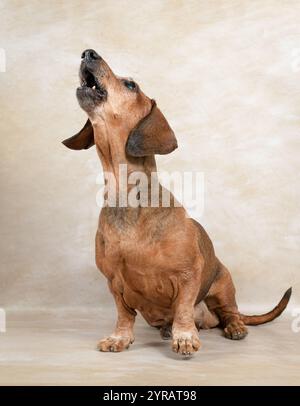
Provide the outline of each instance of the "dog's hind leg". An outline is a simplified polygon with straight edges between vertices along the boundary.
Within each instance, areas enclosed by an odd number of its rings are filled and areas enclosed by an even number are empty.
[[[172,326],[171,324],[167,324],[161,327],[160,328],[160,334],[162,339],[165,340],[170,340],[172,337]]]
[[[216,314],[215,314],[209,310],[205,302],[203,301],[202,301],[196,305],[194,309],[195,319],[195,324],[198,330],[201,329],[208,329],[213,328],[219,325],[219,319]]]
[[[244,338],[248,333],[244,323],[239,313],[235,298],[235,290],[231,276],[228,270],[223,264],[219,262],[217,275],[205,299],[208,309],[218,316],[226,338],[237,340]]]

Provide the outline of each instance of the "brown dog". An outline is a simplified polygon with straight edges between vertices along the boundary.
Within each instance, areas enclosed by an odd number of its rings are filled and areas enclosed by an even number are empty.
[[[183,207],[177,207],[172,196],[170,207],[162,207],[162,187],[159,187],[159,207],[149,207],[138,203],[136,207],[125,207],[117,197],[116,207],[105,206],[100,213],[99,224],[96,236],[96,264],[106,277],[117,306],[118,318],[115,330],[111,336],[99,341],[98,348],[102,351],[122,351],[134,341],[133,328],[137,309],[149,324],[159,328],[163,338],[172,338],[173,351],[186,355],[197,351],[200,347],[198,328],[210,328],[219,325],[224,329],[225,337],[232,339],[242,339],[248,334],[245,325],[257,325],[273,320],[285,309],[291,295],[291,288],[286,292],[278,305],[268,314],[257,316],[246,316],[239,313],[235,299],[235,290],[229,271],[216,257],[212,243],[202,226],[192,219],[188,218]],[[88,121],[79,133],[63,142],[69,148],[79,150],[88,148],[95,144],[105,172],[112,174],[116,182],[116,192],[121,191],[119,165],[127,164],[128,176],[138,171],[144,174],[149,180],[148,192],[153,186],[150,181],[151,174],[156,172],[155,154],[166,154],[172,152],[177,146],[175,135],[153,100],[149,99],[131,79],[116,76],[104,60],[94,50],[86,50],[82,55],[80,71],[81,86],[77,90],[77,97],[80,105],[88,115]],[[128,196],[134,186],[139,188],[138,182],[134,185],[128,181],[126,185]],[[137,195],[138,200],[143,191],[142,186]]]

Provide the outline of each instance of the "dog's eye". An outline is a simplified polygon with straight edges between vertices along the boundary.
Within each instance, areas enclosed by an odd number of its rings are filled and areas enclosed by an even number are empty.
[[[136,89],[136,85],[135,82],[131,81],[126,81],[128,80],[124,81],[124,85],[130,90],[134,90]]]

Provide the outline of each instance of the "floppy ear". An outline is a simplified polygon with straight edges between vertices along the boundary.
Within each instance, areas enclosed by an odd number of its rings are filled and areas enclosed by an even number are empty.
[[[87,149],[94,145],[94,137],[93,128],[91,123],[89,119],[88,119],[86,123],[82,129],[75,135],[61,142],[65,145],[65,146],[71,149],[76,150]]]
[[[135,157],[141,157],[156,154],[168,154],[177,148],[177,141],[175,136],[166,119],[156,105],[156,101],[152,100],[152,107],[150,113],[138,123],[136,127],[130,132],[126,145],[126,151],[128,155]]]

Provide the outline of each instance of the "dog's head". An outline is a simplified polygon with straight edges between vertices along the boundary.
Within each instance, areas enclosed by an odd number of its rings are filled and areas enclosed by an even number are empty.
[[[166,119],[158,108],[155,102],[146,96],[131,78],[126,78],[115,75],[106,62],[93,50],[83,51],[79,74],[81,86],[77,90],[77,98],[80,105],[89,117],[85,125],[79,133],[63,141],[64,145],[74,150],[86,149],[95,144],[101,144],[105,140],[115,136],[118,143],[121,142],[127,155],[134,157],[141,157],[156,154],[166,154],[172,152],[177,146],[176,138]]]

